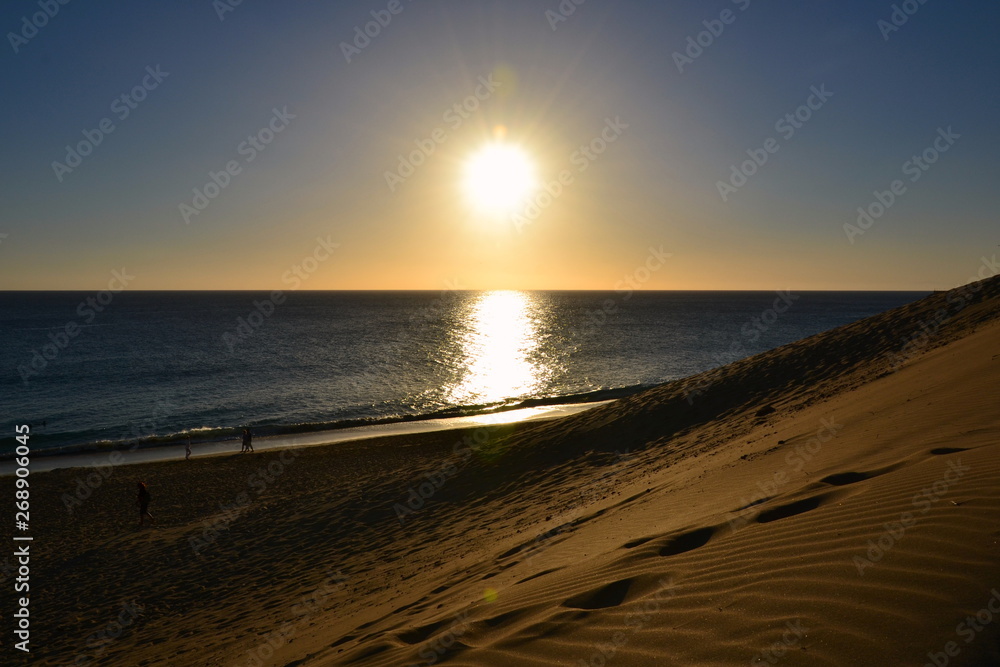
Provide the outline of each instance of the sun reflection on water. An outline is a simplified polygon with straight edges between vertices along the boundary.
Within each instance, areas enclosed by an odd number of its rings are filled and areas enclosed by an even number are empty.
[[[530,294],[516,291],[495,291],[481,294],[470,306],[464,317],[466,329],[460,340],[463,373],[449,392],[449,400],[456,404],[464,405],[492,403],[530,394],[543,384],[545,371],[536,364],[537,353],[541,344],[537,306]]]

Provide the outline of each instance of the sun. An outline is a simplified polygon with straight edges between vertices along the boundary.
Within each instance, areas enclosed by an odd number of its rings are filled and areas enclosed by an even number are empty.
[[[465,167],[464,189],[471,203],[482,212],[500,215],[511,213],[525,204],[527,199],[533,194],[537,186],[535,167],[531,159],[525,151],[518,146],[497,141],[488,145],[471,157]]]

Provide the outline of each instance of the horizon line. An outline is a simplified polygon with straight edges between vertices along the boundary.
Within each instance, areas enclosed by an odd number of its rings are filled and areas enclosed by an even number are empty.
[[[778,288],[758,289],[644,289],[628,290],[573,288],[469,288],[457,289],[409,288],[352,288],[330,289],[303,289],[255,288],[237,289],[225,288],[213,289],[209,288],[187,289],[183,288],[137,289],[120,290],[117,292],[142,293],[164,292],[179,293],[256,293],[279,292],[287,294],[300,292],[321,293],[441,293],[449,292],[462,293],[487,292],[537,292],[646,293],[688,293],[699,292],[710,293],[714,292],[743,293],[794,292],[899,292],[928,293],[947,292],[963,286],[959,285],[954,287],[944,289],[880,288],[854,289],[837,288],[815,289]],[[107,291],[100,288],[75,288],[71,289],[59,288],[38,288],[36,289],[0,289],[0,293],[34,293]]]

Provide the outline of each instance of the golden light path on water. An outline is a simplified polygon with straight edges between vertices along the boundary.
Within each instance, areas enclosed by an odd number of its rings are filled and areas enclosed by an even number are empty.
[[[499,402],[509,398],[530,395],[543,384],[548,371],[537,366],[534,360],[541,342],[539,335],[539,316],[531,294],[514,291],[494,291],[481,294],[469,306],[464,318],[467,329],[460,339],[463,373],[450,391],[448,399],[459,406]]]

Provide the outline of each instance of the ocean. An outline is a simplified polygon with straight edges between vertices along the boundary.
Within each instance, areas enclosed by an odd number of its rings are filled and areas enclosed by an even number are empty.
[[[14,450],[14,424],[32,424],[32,449],[66,450],[173,443],[189,434],[197,442],[230,439],[245,425],[264,435],[326,430],[366,424],[465,415],[529,406],[605,400],[712,368],[917,300],[923,292],[471,292],[123,292],[0,292],[0,412],[5,423],[0,454]]]

